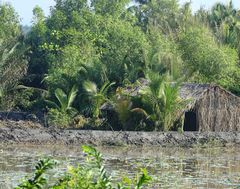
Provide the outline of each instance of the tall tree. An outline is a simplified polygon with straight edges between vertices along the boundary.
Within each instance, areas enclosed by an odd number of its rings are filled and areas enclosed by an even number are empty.
[[[26,42],[30,47],[29,52],[28,50],[28,55],[30,59],[27,78],[26,76],[25,80],[25,84],[29,86],[36,87],[42,87],[42,81],[44,77],[44,73],[46,75],[48,66],[47,53],[42,47],[46,41],[46,35],[47,29],[45,23],[45,17],[42,9],[38,6],[36,6],[33,10],[33,17],[31,30],[27,35]]]
[[[5,110],[13,108],[15,104],[14,99],[14,89],[18,84],[20,80],[26,72],[27,65],[27,61],[25,55],[26,47],[23,41],[23,36],[21,30],[18,16],[10,4],[0,4],[0,26],[1,24],[0,31],[0,109],[5,109]]]
[[[218,82],[225,70],[232,67],[232,66],[236,65],[238,59],[237,55],[236,50],[232,49],[227,46],[222,45],[218,43],[209,29],[204,26],[197,27],[192,27],[187,30],[179,35],[179,45],[182,52],[182,57],[185,62],[186,70],[188,75],[193,81],[202,82]]]
[[[179,8],[178,1],[176,0],[148,0],[144,1],[140,0],[136,0],[137,4],[135,5],[133,10],[138,18],[138,25],[142,26],[143,30],[146,31],[149,25],[152,25],[159,28],[164,34],[167,34],[177,29],[178,27],[178,18],[180,14],[179,13],[180,9]]]

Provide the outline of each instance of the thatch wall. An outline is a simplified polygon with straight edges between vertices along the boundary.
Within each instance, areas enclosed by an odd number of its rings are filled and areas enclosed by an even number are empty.
[[[201,98],[197,101],[194,108],[196,112],[197,116],[197,123],[199,127],[199,131],[218,131],[216,132],[225,131],[240,131],[240,98],[232,94],[218,86],[211,86],[213,87],[209,87],[207,91],[205,91]]]

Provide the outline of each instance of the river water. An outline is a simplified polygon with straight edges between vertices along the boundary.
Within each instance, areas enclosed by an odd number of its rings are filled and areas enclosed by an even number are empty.
[[[240,148],[228,147],[222,148],[220,147],[212,148],[208,146],[204,148],[200,147],[188,148],[171,148],[167,147],[163,148],[149,147],[130,147],[105,147],[97,148],[103,155],[105,164],[108,171],[112,173],[112,177],[116,180],[126,175],[133,178],[135,174],[141,167],[146,167],[149,173],[154,178],[154,184],[145,188],[171,188],[188,189],[197,188],[201,189],[205,188],[220,189],[234,189],[240,188]],[[12,188],[18,184],[20,179],[32,172],[34,166],[38,159],[45,157],[52,157],[60,161],[58,168],[61,173],[68,165],[82,163],[85,161],[80,147],[48,146],[45,145],[41,146],[0,146],[0,189],[5,189]]]

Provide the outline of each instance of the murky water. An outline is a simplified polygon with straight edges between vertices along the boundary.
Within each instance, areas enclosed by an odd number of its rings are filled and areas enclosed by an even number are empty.
[[[107,148],[103,148],[98,148],[104,156],[105,164],[108,170],[112,172],[113,178],[117,179],[127,174],[131,177],[133,177],[140,167],[146,167],[154,179],[154,186],[150,186],[147,188],[173,188],[188,189],[197,188],[201,189],[205,188],[220,189],[240,188],[240,148],[192,148],[188,149],[184,148],[142,148],[138,147],[132,148]],[[61,162],[58,169],[63,170],[70,164],[83,163],[84,159],[82,155],[81,148],[73,147],[72,148],[60,146],[56,146],[52,147],[48,146],[0,146],[0,188],[6,189],[16,186],[20,179],[32,172],[32,171],[37,160],[43,157],[53,157]]]

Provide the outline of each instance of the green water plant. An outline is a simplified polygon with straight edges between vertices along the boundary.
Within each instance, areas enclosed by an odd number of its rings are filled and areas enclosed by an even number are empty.
[[[45,188],[54,189],[115,189],[132,189],[130,188],[138,189],[142,189],[148,183],[151,181],[151,177],[147,173],[147,169],[142,169],[139,177],[138,175],[134,181],[132,181],[129,179],[125,179],[125,182],[117,183],[113,182],[111,176],[105,168],[103,163],[102,154],[93,147],[89,146],[82,146],[83,151],[86,155],[86,160],[83,165],[79,165],[75,167],[74,166],[70,166],[63,176],[58,177],[55,183],[51,185],[47,175],[49,175],[48,170],[52,169],[57,165],[56,161],[50,159],[40,160],[37,164],[36,169],[32,178],[28,179],[24,179],[22,183],[18,185],[15,189],[41,189]]]

